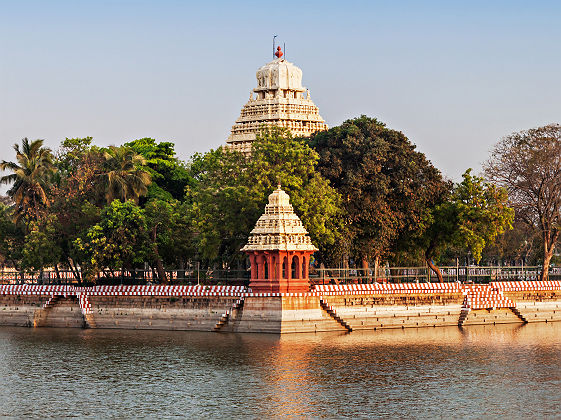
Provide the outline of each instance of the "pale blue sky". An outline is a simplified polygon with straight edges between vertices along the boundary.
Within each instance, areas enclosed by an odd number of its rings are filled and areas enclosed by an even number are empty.
[[[264,1],[198,2],[162,0],[156,1],[0,1],[0,159],[14,159],[10,146],[24,137],[45,139],[47,144],[55,148],[64,137],[92,136],[99,145],[118,144],[144,136],[177,143],[178,156],[186,161],[191,154],[222,145],[255,83],[255,69],[271,59],[271,37],[276,33],[280,43],[286,42],[287,58],[303,69],[303,81],[328,124],[333,126],[360,114],[374,116],[406,134],[447,176],[457,180],[467,167],[480,168],[494,142],[508,133],[561,120],[561,3],[550,1],[411,2],[401,1]]]

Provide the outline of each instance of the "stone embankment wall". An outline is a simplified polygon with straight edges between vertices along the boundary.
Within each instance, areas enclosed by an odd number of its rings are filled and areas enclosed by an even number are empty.
[[[516,302],[516,307],[523,317],[529,322],[544,322],[561,321],[561,291],[555,292],[515,292],[505,293],[505,295]]]
[[[458,292],[442,293],[436,294],[432,293],[418,294],[406,294],[364,295],[360,296],[354,295],[330,296],[324,298],[335,311],[337,315],[350,325],[353,330],[395,328],[453,326],[458,324],[464,298],[463,294]]]
[[[241,287],[216,286],[211,288],[195,286],[103,286],[92,288],[75,288],[71,286],[0,286],[0,325],[13,326],[188,330],[237,332],[281,333],[366,330],[486,324],[561,321],[561,282],[496,282],[489,285],[428,284],[318,286],[310,293],[274,294],[255,294]]]
[[[223,296],[189,297],[137,296],[93,296],[89,298],[91,306],[91,313],[87,317],[90,327],[101,328],[144,329],[212,331],[218,320],[233,304],[238,298]]]
[[[85,321],[80,308],[76,297],[72,296],[64,297],[65,296],[55,297],[44,295],[0,295],[0,325],[5,326],[51,327],[75,327],[79,328],[85,326]]]
[[[561,287],[559,287],[559,282],[552,281],[548,282],[531,282],[510,282],[497,285],[505,296],[517,303],[516,307],[520,314],[529,322],[548,322],[561,320]]]
[[[50,296],[26,295],[0,295],[0,326],[34,326],[34,316],[36,312],[41,312],[43,306],[50,298]]]

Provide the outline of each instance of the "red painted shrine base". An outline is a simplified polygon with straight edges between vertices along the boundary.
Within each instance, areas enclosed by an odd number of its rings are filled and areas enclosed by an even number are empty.
[[[313,251],[283,251],[276,250],[272,251],[254,251],[248,252],[251,265],[251,278],[250,287],[254,293],[291,293],[308,292],[310,288],[308,270],[310,257]]]

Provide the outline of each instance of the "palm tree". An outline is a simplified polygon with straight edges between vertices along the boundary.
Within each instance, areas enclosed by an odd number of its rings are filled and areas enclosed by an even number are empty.
[[[104,153],[104,173],[101,175],[105,189],[105,197],[108,204],[115,199],[120,199],[124,201],[131,199],[138,203],[139,197],[146,194],[151,181],[150,173],[146,171],[143,167],[146,163],[145,159],[130,148],[123,146],[119,147],[111,146]]]
[[[4,161],[0,162],[0,171],[10,171],[14,173],[0,177],[0,184],[13,184],[7,193],[14,202],[14,220],[17,222],[24,218],[39,220],[43,212],[50,204],[47,193],[52,176],[56,171],[51,150],[43,146],[44,141],[39,139],[30,142],[27,138],[23,138],[21,147],[17,143],[13,147],[16,152],[16,162],[10,162]]]

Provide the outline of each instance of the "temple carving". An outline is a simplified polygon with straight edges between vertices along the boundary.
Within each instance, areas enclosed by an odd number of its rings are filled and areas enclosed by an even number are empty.
[[[257,87],[250,92],[249,100],[241,110],[241,114],[231,129],[231,134],[227,140],[228,148],[246,153],[251,152],[251,144],[255,139],[262,126],[276,126],[289,129],[295,137],[308,137],[317,131],[327,130],[327,125],[319,113],[318,108],[311,99],[310,93],[302,84],[302,70],[282,57],[283,54],[279,46],[276,54],[277,58],[258,69],[256,74],[257,80]]]
[[[251,266],[251,277],[250,286],[253,292],[261,293],[266,292],[282,293],[291,292],[309,292],[309,275],[308,270],[311,254],[318,250],[312,243],[307,231],[291,206],[289,195],[279,187],[268,197],[269,202],[265,208],[265,213],[260,217],[251,233],[247,243],[241,250],[248,254]]]

